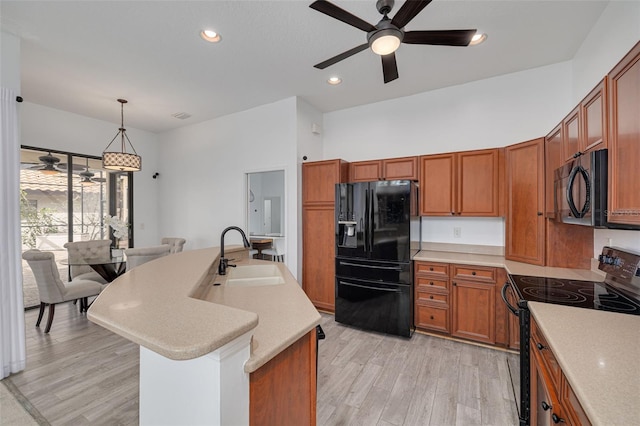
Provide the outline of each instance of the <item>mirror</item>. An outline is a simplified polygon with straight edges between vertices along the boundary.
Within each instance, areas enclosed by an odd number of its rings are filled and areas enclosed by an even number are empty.
[[[284,187],[284,170],[271,171],[251,173],[247,173],[247,205],[248,231],[250,236],[284,236]]]

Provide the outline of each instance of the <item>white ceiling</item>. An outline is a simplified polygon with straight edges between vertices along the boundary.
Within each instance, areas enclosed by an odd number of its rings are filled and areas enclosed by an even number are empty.
[[[21,36],[21,94],[27,101],[115,123],[121,119],[117,98],[126,98],[125,125],[158,133],[298,95],[323,112],[327,112],[408,95],[571,59],[606,6],[607,1],[435,0],[407,25],[406,30],[477,29],[489,35],[485,44],[473,47],[455,47],[402,45],[396,54],[400,78],[384,85],[380,58],[368,49],[324,70],[314,69],[313,65],[366,41],[366,33],[309,8],[310,1],[13,1],[1,0],[0,7],[2,30]],[[361,1],[334,1],[338,5],[374,25],[380,18],[373,0]],[[202,28],[211,28],[222,34],[222,43],[207,44],[198,36]],[[342,85],[330,86],[325,82],[332,74],[343,78]],[[190,113],[191,118],[182,121],[170,115],[181,112]],[[404,1],[397,1],[391,16],[399,9]]]

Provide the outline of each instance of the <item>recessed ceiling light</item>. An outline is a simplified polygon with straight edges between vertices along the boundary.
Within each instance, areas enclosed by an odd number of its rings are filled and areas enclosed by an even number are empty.
[[[215,43],[219,42],[221,39],[221,35],[216,32],[212,30],[202,30],[200,34],[202,38],[206,41],[210,42]]]
[[[469,45],[476,45],[480,44],[486,40],[487,38],[487,34],[483,33],[476,33],[472,38],[471,43],[470,41]]]
[[[327,81],[328,84],[333,85],[337,85],[341,83],[342,82],[341,78],[334,76],[335,77],[330,77]]]

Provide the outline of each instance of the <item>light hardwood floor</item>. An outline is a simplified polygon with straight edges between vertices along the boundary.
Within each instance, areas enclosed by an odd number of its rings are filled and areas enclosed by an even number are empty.
[[[418,334],[409,339],[361,331],[335,323],[333,316],[323,314],[322,325],[327,338],[319,344],[317,425],[518,425],[506,361],[512,354],[435,337]],[[50,425],[134,425],[138,423],[138,390],[139,356],[138,346],[90,322],[71,304],[58,305],[53,325],[49,336],[34,327],[38,310],[27,312],[25,316],[27,332],[27,369],[8,378],[42,416]]]

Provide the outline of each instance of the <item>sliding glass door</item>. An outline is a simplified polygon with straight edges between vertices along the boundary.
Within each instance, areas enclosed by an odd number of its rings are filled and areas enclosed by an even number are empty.
[[[101,159],[64,152],[49,151],[39,148],[23,147],[21,151],[20,190],[22,250],[34,249],[54,252],[57,261],[68,258],[64,244],[69,241],[81,241],[99,239],[112,239],[111,229],[103,223],[105,215],[116,216],[128,224],[132,221],[132,201],[130,197],[132,178],[129,173],[114,173],[101,169]],[[40,304],[34,277],[27,263],[23,261],[23,283],[25,307],[34,307]],[[133,243],[131,234],[117,242],[119,247],[127,247]],[[63,280],[68,279],[68,267],[58,262],[60,275]]]

